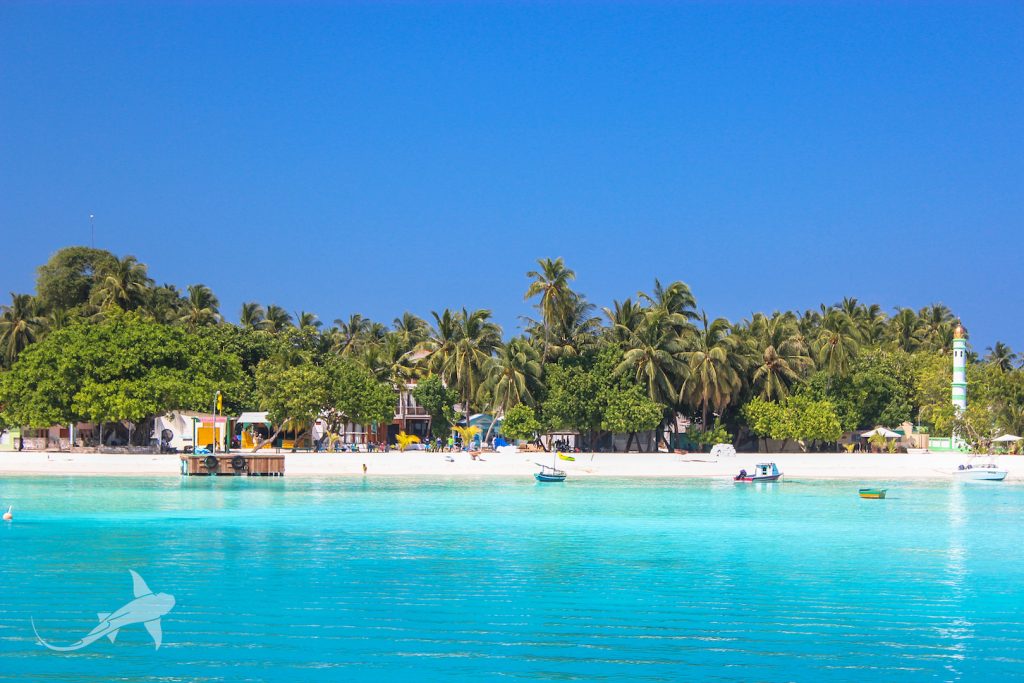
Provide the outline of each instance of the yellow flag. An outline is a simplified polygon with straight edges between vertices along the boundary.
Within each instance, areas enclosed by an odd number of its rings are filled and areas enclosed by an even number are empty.
[[[216,405],[217,411],[222,411],[223,409],[223,405],[222,396],[218,391]]]
[[[560,452],[556,453],[560,459],[567,461],[575,461],[575,458],[571,456],[566,455]]]

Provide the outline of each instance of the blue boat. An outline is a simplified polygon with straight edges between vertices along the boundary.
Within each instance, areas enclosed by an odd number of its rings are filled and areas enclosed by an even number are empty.
[[[535,477],[538,482],[564,482],[567,476],[566,472],[558,469],[537,463],[536,464],[542,468],[540,472],[535,473]]]

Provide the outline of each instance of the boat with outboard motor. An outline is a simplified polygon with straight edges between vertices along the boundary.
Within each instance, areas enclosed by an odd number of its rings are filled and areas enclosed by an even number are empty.
[[[735,482],[751,483],[756,482],[771,482],[778,481],[783,475],[778,469],[775,463],[760,463],[755,466],[753,473],[748,473],[745,469],[741,469],[738,475],[733,478]]]
[[[960,464],[958,468],[954,473],[955,478],[962,481],[1004,481],[1009,471],[1000,467],[990,460],[986,462],[969,462],[964,464]]]

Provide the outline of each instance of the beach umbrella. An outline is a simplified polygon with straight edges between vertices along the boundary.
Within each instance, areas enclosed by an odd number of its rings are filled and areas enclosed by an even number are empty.
[[[902,436],[898,433],[883,427],[875,427],[877,428],[861,434],[862,437],[867,438],[880,434],[887,438],[899,438]]]
[[[1005,434],[992,440],[995,442],[1013,442],[1022,440],[1022,437],[1009,434]]]

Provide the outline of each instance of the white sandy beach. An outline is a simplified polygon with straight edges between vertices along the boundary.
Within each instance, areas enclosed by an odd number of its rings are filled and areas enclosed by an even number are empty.
[[[966,461],[966,456],[955,454],[770,454],[743,454],[715,460],[706,454],[630,453],[574,454],[575,462],[557,461],[573,477],[594,476],[727,478],[744,468],[750,471],[757,462],[776,462],[786,479],[852,479],[870,481],[949,479],[959,464]],[[552,464],[552,455],[539,453],[489,453],[474,462],[467,453],[453,453],[454,462],[446,461],[448,454],[419,452],[391,453],[290,453],[286,455],[286,476],[362,476],[364,463],[370,476],[393,475],[445,477],[450,476],[531,476],[538,468],[536,463]],[[70,453],[64,452],[0,452],[0,475],[128,475],[181,476],[179,455]],[[995,461],[1010,471],[1006,482],[1024,483],[1024,456],[998,456]]]

